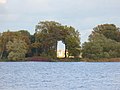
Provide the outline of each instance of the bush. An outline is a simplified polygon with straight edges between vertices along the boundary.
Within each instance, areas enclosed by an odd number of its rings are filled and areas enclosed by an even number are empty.
[[[8,59],[11,60],[16,61],[20,60],[24,60],[25,58],[25,54],[23,53],[18,53],[20,52],[14,53],[16,52],[10,52],[8,56]]]

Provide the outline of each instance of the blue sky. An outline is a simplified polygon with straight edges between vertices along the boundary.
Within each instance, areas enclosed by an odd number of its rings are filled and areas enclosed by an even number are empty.
[[[14,31],[24,29],[28,30],[32,35],[34,33],[35,25],[40,21],[48,20],[57,21],[63,24],[64,25],[70,25],[76,28],[80,32],[81,36],[81,42],[82,42],[86,41],[88,36],[91,32],[93,28],[99,24],[111,23],[116,24],[119,28],[120,26],[120,0],[0,0],[0,32],[7,31],[8,29],[12,31]]]

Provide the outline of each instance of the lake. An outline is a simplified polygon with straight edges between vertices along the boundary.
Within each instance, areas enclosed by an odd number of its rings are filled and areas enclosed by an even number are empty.
[[[120,63],[116,62],[104,62],[100,63],[86,62],[0,62],[0,90],[120,90]]]

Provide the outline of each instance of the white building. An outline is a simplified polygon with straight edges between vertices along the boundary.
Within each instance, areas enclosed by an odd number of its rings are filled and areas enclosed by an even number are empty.
[[[64,58],[65,56],[65,44],[62,43],[62,41],[58,41],[57,48],[57,57],[60,58]]]

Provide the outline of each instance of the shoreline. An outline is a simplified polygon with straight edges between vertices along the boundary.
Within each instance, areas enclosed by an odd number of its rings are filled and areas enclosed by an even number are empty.
[[[37,58],[37,60],[35,59],[29,59],[21,60],[13,61],[5,59],[1,59],[0,62],[120,62],[120,58],[111,58],[107,59],[107,58],[92,60],[94,59],[88,59],[82,58],[84,59],[77,59],[79,60],[75,59],[45,59]]]

